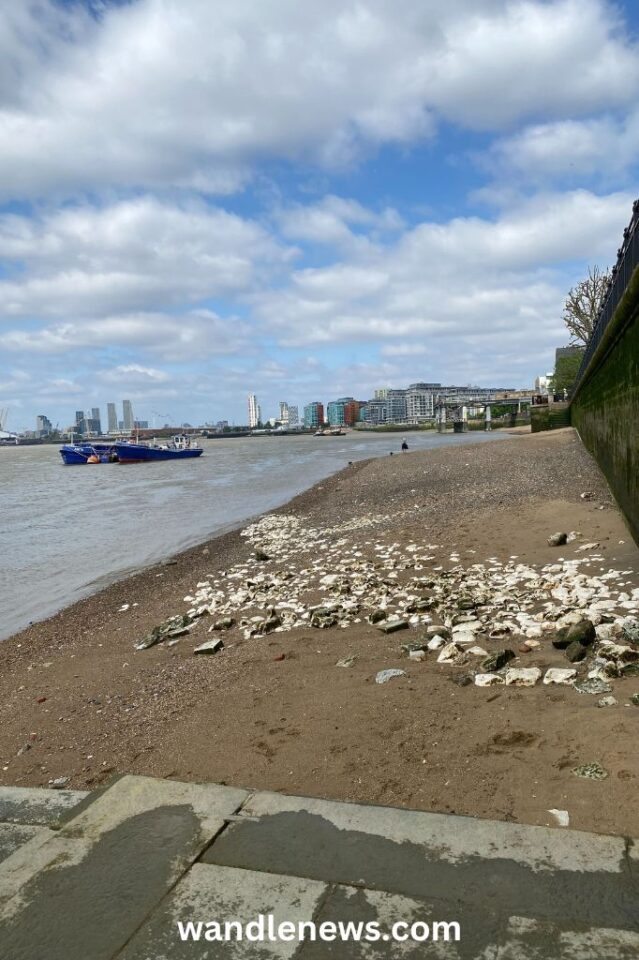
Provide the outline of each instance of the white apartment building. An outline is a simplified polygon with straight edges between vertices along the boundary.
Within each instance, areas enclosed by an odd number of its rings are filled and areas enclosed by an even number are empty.
[[[248,399],[248,423],[250,428],[256,428],[261,420],[261,411],[255,394],[249,394]]]

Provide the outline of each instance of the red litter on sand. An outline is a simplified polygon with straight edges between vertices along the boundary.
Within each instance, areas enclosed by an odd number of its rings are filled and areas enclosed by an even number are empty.
[[[36,702],[39,704],[46,702],[47,698],[47,697],[42,696],[44,697],[39,697]]]
[[[273,658],[274,661],[282,661],[285,659],[285,655],[286,654],[282,653]]]

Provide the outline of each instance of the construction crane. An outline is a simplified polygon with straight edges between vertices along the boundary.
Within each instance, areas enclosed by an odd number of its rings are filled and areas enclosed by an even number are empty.
[[[153,418],[153,430],[157,426],[155,418],[158,417],[165,421],[165,422],[170,424],[172,419],[170,413],[161,413],[157,411],[152,411]]]

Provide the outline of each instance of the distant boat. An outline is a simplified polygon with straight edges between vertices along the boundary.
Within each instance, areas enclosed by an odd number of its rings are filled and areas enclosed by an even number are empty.
[[[78,444],[66,444],[61,447],[59,451],[65,465],[75,465],[118,462],[118,456],[115,450],[114,444],[94,443],[80,443]]]
[[[113,446],[120,463],[132,463],[187,459],[202,456],[203,448],[194,444],[188,436],[179,435],[172,438],[169,444],[125,442],[116,442]]]

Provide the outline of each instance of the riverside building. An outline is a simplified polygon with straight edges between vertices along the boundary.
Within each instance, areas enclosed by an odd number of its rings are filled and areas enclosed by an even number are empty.
[[[308,428],[318,428],[324,424],[324,408],[322,403],[318,402],[311,402],[304,407],[304,426]]]

